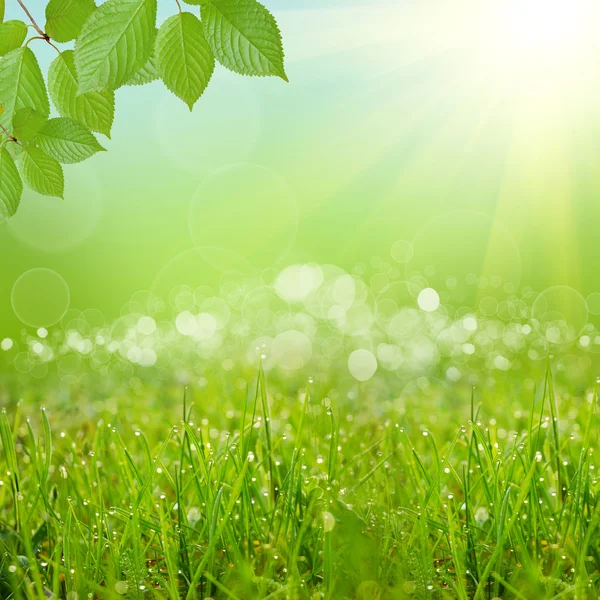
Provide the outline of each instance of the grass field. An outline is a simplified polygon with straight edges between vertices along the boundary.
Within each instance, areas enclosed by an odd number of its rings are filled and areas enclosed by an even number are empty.
[[[217,376],[200,389],[140,381],[109,394],[80,387],[69,395],[50,390],[25,393],[20,403],[7,390],[2,399],[9,409],[1,414],[0,495],[0,598],[169,598],[280,598],[385,599],[598,598],[600,583],[600,487],[597,476],[598,428],[594,382],[568,386],[554,381],[550,372],[528,387],[516,376],[493,388],[428,383],[396,399],[371,386],[337,398],[330,386],[260,372],[247,374],[245,386]],[[48,407],[36,411],[41,397]]]

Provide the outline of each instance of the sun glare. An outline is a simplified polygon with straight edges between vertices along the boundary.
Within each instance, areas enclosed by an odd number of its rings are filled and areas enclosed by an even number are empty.
[[[561,86],[571,84],[575,81],[585,79],[597,66],[599,44],[596,29],[600,13],[597,2],[593,0],[509,0],[502,2],[490,2],[485,19],[486,23],[482,30],[481,59],[492,77],[497,77],[504,82],[511,82],[520,86],[535,84],[560,90]]]
[[[504,25],[508,40],[519,50],[537,55],[558,54],[572,51],[573,47],[578,45],[580,35],[586,27],[587,14],[592,7],[592,2],[588,1],[566,0],[514,0],[506,4],[506,12]]]

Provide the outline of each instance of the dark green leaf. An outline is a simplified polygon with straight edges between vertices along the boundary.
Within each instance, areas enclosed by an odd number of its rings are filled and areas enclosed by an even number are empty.
[[[161,27],[157,35],[155,47],[159,73],[168,89],[184,101],[191,108],[207,87],[213,72],[215,64],[214,57],[204,37],[202,25],[198,18],[187,12],[182,12],[168,19]]]
[[[76,38],[79,34],[85,22],[95,9],[95,5],[94,0],[50,0],[46,8],[46,33],[53,39],[59,42],[67,42]]]
[[[19,141],[31,141],[47,121],[47,117],[40,113],[29,107],[27,107],[17,111],[13,119],[13,128],[12,133]]]
[[[47,117],[49,113],[49,102],[43,77],[35,55],[29,47],[22,47],[11,51],[0,62],[0,103],[4,108],[4,112],[0,117],[0,122],[9,129],[12,125],[12,119],[17,110],[27,107],[32,108]]]
[[[12,20],[0,24],[0,56],[3,56],[9,52],[21,46],[26,38],[27,32],[27,26],[22,21]]]
[[[201,7],[202,20],[206,39],[218,61],[228,69],[244,75],[277,76],[287,81],[284,66],[284,58],[280,31],[274,18],[264,6],[255,0],[214,0]]]
[[[109,89],[115,89],[121,86],[143,67],[151,54],[156,30],[156,0],[108,0],[95,10],[85,24],[76,42],[75,62],[79,76],[79,93]]]
[[[74,52],[69,50],[64,52],[54,60],[49,69],[48,84],[50,95],[54,104],[61,115],[78,121],[93,131],[109,136],[114,116],[114,92],[110,90],[99,92],[88,92],[77,95],[78,79],[74,59]]]
[[[19,165],[21,174],[25,183],[33,190],[41,194],[51,196],[63,197],[64,189],[64,179],[62,167],[56,160],[50,157],[39,148],[31,146],[24,149],[19,158]]]
[[[156,65],[156,60],[153,54],[151,55],[145,65],[124,84],[126,86],[138,86],[145,85],[159,79],[159,74]]]
[[[49,120],[36,137],[36,143],[46,154],[61,163],[70,164],[83,161],[104,149],[88,129],[76,121],[62,117]]]
[[[6,147],[0,148],[0,222],[5,219],[14,215],[19,205],[23,189],[23,185],[19,173],[12,157]]]

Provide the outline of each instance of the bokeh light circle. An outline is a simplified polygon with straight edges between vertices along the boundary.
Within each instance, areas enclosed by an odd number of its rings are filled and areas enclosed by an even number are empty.
[[[477,294],[477,284],[484,281],[475,274],[512,284],[512,288],[518,288],[522,274],[522,262],[519,248],[513,236],[502,224],[482,213],[467,211],[454,211],[437,216],[431,220],[417,233],[412,243],[414,255],[405,265],[407,279],[411,279],[415,276],[424,276],[431,287],[437,290],[447,290],[447,302],[460,303],[475,299],[471,295]],[[501,290],[497,290],[497,297],[507,293]],[[448,286],[448,280],[451,276],[453,285]]]
[[[535,300],[532,307],[532,316],[538,324],[540,330],[548,342],[555,344],[570,343],[577,338],[588,321],[588,309],[586,301],[579,292],[569,286],[552,286],[540,293]]]
[[[398,281],[392,283],[377,295],[375,305],[375,315],[380,325],[384,326],[388,323],[399,313],[400,309],[407,308],[412,308],[416,306],[416,299],[420,291],[418,287],[411,282],[405,281]]]
[[[398,240],[392,245],[390,253],[393,260],[400,264],[405,264],[410,261],[414,253],[413,247],[411,243],[405,240]]]
[[[421,290],[416,301],[421,309],[426,312],[432,312],[436,310],[440,305],[440,297],[436,290],[432,288],[426,288]]]
[[[591,314],[596,315],[600,315],[600,292],[595,292],[588,295],[586,299],[586,304],[588,309]]]
[[[177,296],[181,296],[187,291],[190,306],[185,306],[178,302],[176,308],[180,310],[193,307],[196,302],[194,292],[200,288],[210,290],[207,297],[214,295],[215,290],[218,290],[223,271],[207,261],[203,249],[195,248],[180,253],[170,260],[156,275],[151,286],[151,292],[163,300],[170,300],[173,305]],[[249,275],[250,271],[243,274]]]
[[[101,185],[93,165],[85,163],[70,171],[65,179],[65,190],[64,199],[50,198],[37,194],[26,187],[17,213],[8,222],[8,228],[15,237],[30,246],[49,252],[62,252],[78,246],[92,235],[101,217],[103,206],[103,197]]]
[[[312,341],[303,333],[296,330],[287,330],[279,334],[275,337],[271,346],[271,350],[273,358],[278,366],[284,370],[292,371],[297,370],[305,366],[310,360],[312,356]]]
[[[11,302],[13,310],[18,318],[26,325],[37,328],[48,327],[57,323],[66,313],[70,304],[70,290],[64,279],[53,270],[44,268],[34,268],[22,274],[14,283],[11,294]]]
[[[262,128],[261,110],[254,87],[246,81],[222,69],[214,74],[210,87],[199,101],[194,111],[190,112],[187,106],[165,89],[158,92],[163,94],[158,103],[156,122],[156,132],[159,143],[157,147],[176,165],[194,174],[211,172],[233,162],[247,160],[255,146]]]
[[[377,369],[377,360],[374,354],[370,351],[366,349],[358,349],[351,353],[348,359],[348,368],[352,376],[357,380],[362,382],[367,381],[373,377]]]
[[[284,300],[291,303],[300,302],[304,301],[309,295],[320,287],[324,279],[324,275],[322,269],[317,265],[302,264],[304,265],[291,265],[282,270],[276,278],[273,286],[277,294]]]

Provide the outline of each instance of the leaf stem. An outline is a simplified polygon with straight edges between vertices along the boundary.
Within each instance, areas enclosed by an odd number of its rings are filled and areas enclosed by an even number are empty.
[[[0,123],[0,128],[5,135],[6,135],[8,139],[3,142],[1,147],[3,148],[7,142],[8,143],[13,142],[18,144],[21,145],[21,144],[17,138],[8,131],[5,127],[5,126]]]
[[[40,36],[44,39],[48,40],[48,36],[47,35],[37,24],[35,20],[27,8],[23,3],[22,0],[17,0],[18,3],[26,14],[30,20],[33,26]]]
[[[34,37],[27,41],[26,46],[28,46],[29,42],[34,39],[43,39],[51,46],[60,54],[58,47],[51,42],[50,36],[41,29],[35,20],[32,15],[24,4],[22,0],[16,0],[26,14],[31,22],[31,24],[39,36]]]
[[[29,39],[25,44],[25,47],[28,47],[29,43],[34,40],[38,40],[39,39],[44,40],[46,39],[42,36],[34,36],[30,38]]]
[[[60,50],[56,45],[51,42],[49,37],[47,36],[35,36],[31,38],[25,43],[25,47],[28,47],[29,43],[34,40],[43,40],[45,41],[57,51],[60,56],[61,52]]]

